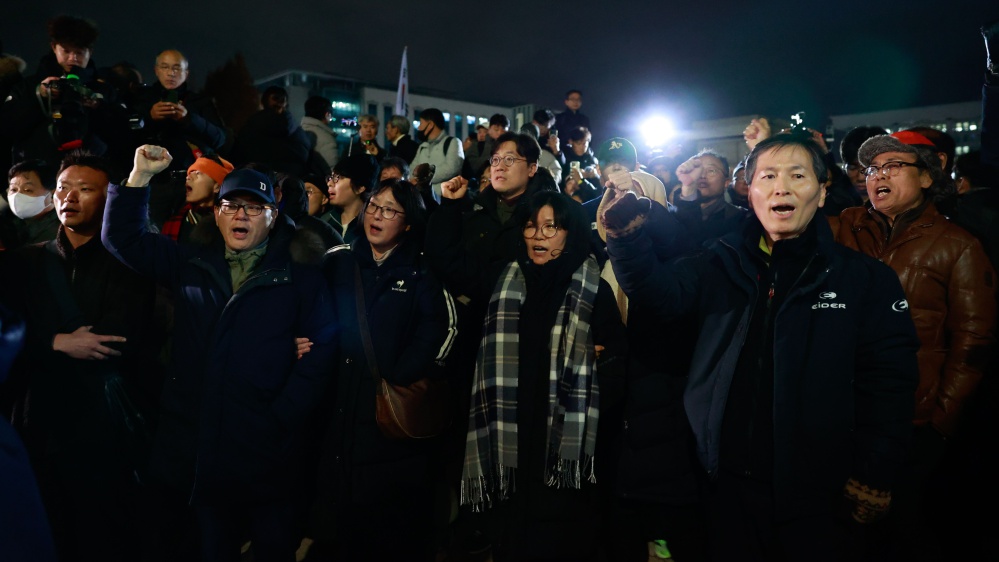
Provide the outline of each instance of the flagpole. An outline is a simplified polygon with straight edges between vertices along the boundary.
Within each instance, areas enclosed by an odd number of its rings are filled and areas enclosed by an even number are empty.
[[[402,56],[396,102],[395,107],[395,114],[404,116],[409,120],[413,119],[409,111],[409,98],[408,69],[407,58],[408,46],[405,46]]]

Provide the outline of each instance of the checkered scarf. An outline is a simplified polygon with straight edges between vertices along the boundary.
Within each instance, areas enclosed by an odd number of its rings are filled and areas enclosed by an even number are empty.
[[[492,505],[493,500],[505,500],[514,489],[515,470],[518,466],[517,435],[517,402],[519,350],[519,312],[526,296],[525,280],[519,264],[515,261],[506,267],[489,304],[475,369],[460,495],[462,505],[471,504],[476,511]],[[593,466],[598,416],[599,392],[595,374],[595,351],[589,324],[599,282],[599,269],[594,259],[590,256],[574,273],[552,330],[550,346],[548,437],[544,479],[547,486],[580,488],[583,477],[595,483]]]

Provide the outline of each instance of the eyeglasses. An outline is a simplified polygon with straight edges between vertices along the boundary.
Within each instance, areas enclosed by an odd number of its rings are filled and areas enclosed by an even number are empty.
[[[366,214],[374,216],[380,210],[383,218],[387,220],[394,220],[399,214],[404,215],[404,212],[389,207],[377,205],[371,202],[368,202],[365,210]]]
[[[179,74],[185,72],[188,70],[180,65],[175,65],[159,64],[155,67],[161,71],[173,74]]]
[[[540,227],[543,238],[553,238],[558,233],[559,227],[552,223],[547,223]],[[535,238],[539,228],[533,224],[526,224],[523,229],[523,235],[527,238]]]
[[[335,173],[333,174],[327,175],[325,179],[327,183],[335,183],[339,182],[342,177],[341,175]]]
[[[713,167],[704,167],[702,168],[704,176],[715,176],[715,177],[723,175],[723,171],[719,168]]]
[[[243,209],[246,215],[251,217],[261,215],[268,206],[256,204],[242,204],[226,201],[224,201],[219,205],[221,213],[228,215],[236,215],[240,209]]]
[[[893,177],[898,175],[903,167],[908,167],[925,168],[921,162],[912,163],[899,161],[891,161],[879,166],[873,165],[866,167],[863,171],[866,178],[870,179],[880,173],[884,176],[889,177]]]
[[[496,167],[502,164],[506,167],[511,167],[518,161],[525,161],[526,163],[526,158],[519,158],[512,156],[508,155],[503,157],[495,156],[490,158],[489,162],[492,167]]]

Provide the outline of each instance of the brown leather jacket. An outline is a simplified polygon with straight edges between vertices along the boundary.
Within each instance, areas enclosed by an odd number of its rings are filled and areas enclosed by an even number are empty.
[[[892,229],[885,216],[870,208],[857,207],[845,209],[841,214],[839,227],[835,234],[838,242],[876,258],[890,266],[899,276],[921,344],[918,354],[920,380],[916,395],[915,425],[924,425],[929,423],[943,435],[949,435],[954,431],[963,402],[975,389],[987,368],[995,341],[996,303],[995,273],[980,243],[975,237],[940,214],[933,203],[924,204],[898,216]]]

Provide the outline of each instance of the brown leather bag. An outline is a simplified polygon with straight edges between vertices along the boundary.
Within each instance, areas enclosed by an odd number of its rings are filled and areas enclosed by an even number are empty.
[[[370,371],[376,383],[376,423],[385,437],[392,439],[423,439],[437,436],[450,426],[452,409],[450,387],[446,379],[423,378],[407,386],[397,385],[390,383],[380,376],[370,336],[359,270],[355,268],[355,292],[357,313],[362,340]]]

